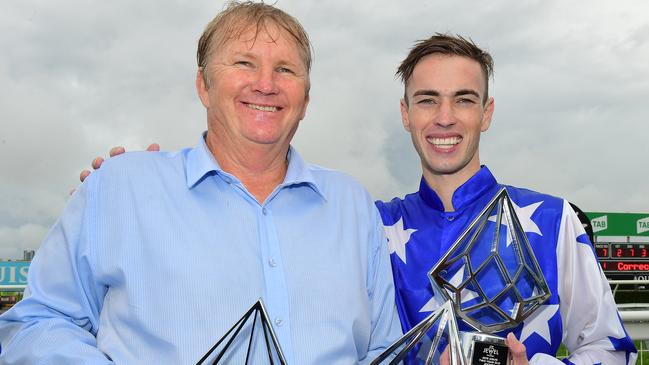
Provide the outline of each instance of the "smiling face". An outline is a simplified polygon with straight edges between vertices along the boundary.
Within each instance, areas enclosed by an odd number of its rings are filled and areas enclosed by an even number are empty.
[[[479,63],[466,57],[434,54],[424,57],[417,63],[407,83],[406,92],[409,101],[401,100],[401,112],[404,128],[409,131],[415,148],[420,156],[424,178],[432,185],[442,177],[447,184],[450,178],[458,186],[476,173],[480,168],[479,149],[480,133],[487,130],[490,124],[494,106],[492,97],[483,102],[486,91],[486,79]]]
[[[216,143],[222,149],[232,148],[237,149],[264,146],[278,146],[287,149],[300,121],[304,117],[308,101],[308,71],[292,37],[271,22],[258,27],[252,25],[237,38],[229,41],[214,51],[206,69],[207,86],[200,69],[196,79],[197,88],[201,101],[207,110],[208,122],[208,142]]]

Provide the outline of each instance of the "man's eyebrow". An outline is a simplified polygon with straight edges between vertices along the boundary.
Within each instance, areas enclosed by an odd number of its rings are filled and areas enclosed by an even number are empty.
[[[252,53],[253,52],[248,51],[236,51],[231,54],[235,57],[243,57],[253,59],[257,57]]]
[[[454,95],[457,96],[472,95],[478,98],[480,98],[481,97],[477,91],[469,89],[462,89],[455,92]]]
[[[429,89],[422,89],[418,90],[413,93],[413,97],[418,96],[434,96],[436,97],[441,95],[440,91]],[[472,95],[478,98],[480,98],[480,94],[476,91],[471,89],[461,89],[453,93],[453,96],[458,97],[456,96]]]
[[[422,90],[418,90],[413,93],[413,97],[418,96],[440,96],[440,94],[439,92],[435,90],[424,89]]]
[[[252,60],[256,60],[260,58],[258,55],[253,52],[249,51],[237,51],[233,53],[234,58],[235,57],[240,57]],[[282,58],[277,61],[277,65],[282,66],[286,66],[295,68],[300,67],[300,64],[294,62],[289,59]]]

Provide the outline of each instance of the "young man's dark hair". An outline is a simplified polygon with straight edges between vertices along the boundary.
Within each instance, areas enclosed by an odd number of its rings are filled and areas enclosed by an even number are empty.
[[[439,33],[436,34],[427,39],[418,41],[410,51],[408,55],[399,66],[396,75],[400,77],[406,87],[415,67],[422,58],[432,54],[438,54],[452,56],[462,56],[474,60],[480,64],[485,78],[485,93],[483,99],[484,104],[488,99],[488,78],[493,74],[493,58],[489,53],[479,48],[471,39],[467,39],[459,35],[455,36]],[[404,94],[404,99],[408,104],[408,97]]]

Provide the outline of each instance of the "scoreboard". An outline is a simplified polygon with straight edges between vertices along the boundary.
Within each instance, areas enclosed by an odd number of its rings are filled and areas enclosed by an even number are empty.
[[[593,229],[595,252],[604,273],[609,279],[628,280],[649,280],[649,214],[631,213],[586,213],[589,219]]]
[[[616,279],[642,279],[649,278],[649,243],[596,243],[595,248],[599,262],[603,270],[606,275]],[[637,277],[640,275],[644,276],[641,278]]]

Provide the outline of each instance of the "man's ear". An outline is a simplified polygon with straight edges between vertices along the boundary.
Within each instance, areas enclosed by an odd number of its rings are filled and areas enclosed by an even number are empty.
[[[305,97],[305,101],[303,109],[299,119],[300,121],[303,120],[306,114],[307,109],[310,99],[310,97],[308,93]]]
[[[406,131],[410,132],[410,126],[408,110],[408,104],[405,99],[402,98],[400,101],[400,109],[402,121],[403,126]]]
[[[493,96],[492,98],[491,96],[486,103],[484,107],[484,111],[481,124],[481,131],[484,132],[490,127],[495,105]]]
[[[207,86],[205,82],[205,78],[203,73],[204,69],[200,66],[197,71],[195,83],[197,92],[200,99],[205,108],[209,108],[209,98]]]

